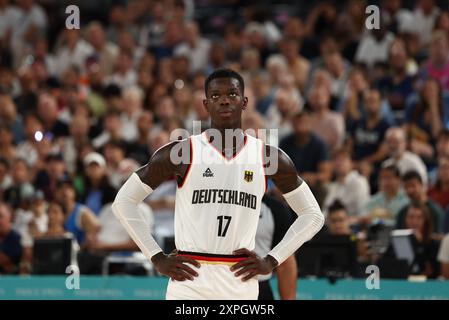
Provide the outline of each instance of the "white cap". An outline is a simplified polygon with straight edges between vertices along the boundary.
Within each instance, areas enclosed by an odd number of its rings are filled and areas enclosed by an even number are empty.
[[[85,156],[83,162],[85,166],[87,166],[93,163],[97,163],[100,167],[104,167],[106,166],[106,162],[104,157],[100,154],[96,152],[91,152]]]

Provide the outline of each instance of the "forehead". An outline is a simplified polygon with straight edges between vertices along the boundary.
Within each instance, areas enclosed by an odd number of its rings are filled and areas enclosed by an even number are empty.
[[[336,219],[340,219],[345,217],[346,216],[346,212],[343,210],[338,210],[333,212],[332,212],[330,216],[329,217],[330,220]]]
[[[421,185],[421,182],[416,178],[412,178],[407,180],[403,183],[406,185]]]
[[[211,81],[208,86],[210,91],[213,90],[224,90],[237,89],[241,90],[241,88],[238,80],[234,78],[226,77],[222,78],[216,78]]]

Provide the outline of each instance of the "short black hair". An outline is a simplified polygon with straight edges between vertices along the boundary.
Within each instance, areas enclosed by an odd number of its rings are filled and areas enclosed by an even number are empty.
[[[341,211],[345,211],[346,213],[346,208],[343,203],[339,200],[337,199],[329,206],[328,211],[328,215],[330,215],[334,213],[334,212]]]
[[[403,182],[409,181],[414,179],[419,181],[422,185],[423,183],[423,181],[421,176],[417,171],[413,170],[409,171],[407,171],[402,177]]]
[[[439,133],[437,137],[437,141],[438,140],[449,138],[449,129],[445,128],[443,129],[439,132]]]
[[[233,78],[237,80],[238,80],[242,95],[244,92],[244,81],[241,75],[237,72],[228,68],[221,68],[214,71],[206,78],[205,83],[205,90],[206,96],[208,93],[208,88],[211,81],[218,78]]]
[[[401,178],[401,175],[399,169],[396,165],[392,164],[389,164],[381,167],[381,171],[388,171],[394,174],[397,178]]]
[[[292,118],[295,120],[300,119],[306,116],[310,116],[311,114],[311,112],[305,109],[304,109],[300,111],[299,111],[294,114]]]
[[[4,166],[8,171],[10,167],[8,160],[6,158],[0,157],[0,165],[4,165]]]

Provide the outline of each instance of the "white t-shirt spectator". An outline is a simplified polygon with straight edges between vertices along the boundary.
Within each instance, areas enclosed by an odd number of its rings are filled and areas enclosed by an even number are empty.
[[[370,189],[369,184],[366,178],[358,173],[356,170],[352,170],[345,178],[342,182],[332,182],[329,187],[328,193],[325,199],[324,206],[326,210],[334,201],[339,200],[345,207],[349,215],[354,216],[363,214],[363,209],[370,197]]]
[[[182,43],[175,48],[174,53],[175,56],[186,56],[189,61],[189,72],[192,74],[198,71],[203,71],[207,66],[208,61],[209,57],[209,53],[211,45],[209,39],[199,38],[197,41],[195,48],[186,43]]]
[[[90,44],[81,38],[76,44],[73,50],[71,50],[66,46],[62,47],[59,51],[57,55],[57,60],[59,75],[60,77],[66,70],[66,69],[73,65],[77,66],[82,71],[84,71],[85,62],[87,57],[93,54],[94,50]]]
[[[121,135],[126,142],[131,142],[135,141],[138,137],[138,133],[137,124],[139,118],[141,114],[141,112],[135,112],[130,117],[127,113],[123,112],[120,116],[120,120],[122,125],[121,128]]]
[[[387,32],[385,36],[379,41],[376,40],[374,36],[370,33],[366,33],[362,38],[358,47],[355,58],[356,62],[363,63],[367,64],[368,67],[372,67],[376,62],[388,62],[388,54],[391,44],[394,40],[394,36],[391,32]]]
[[[19,14],[14,13],[15,21],[11,41],[12,48],[14,55],[15,61],[15,65],[21,62],[21,61],[29,43],[24,37],[26,33],[32,25],[37,32],[36,36],[41,35],[43,36],[48,24],[48,19],[45,12],[40,5],[34,4],[30,10],[26,11],[19,9]]]
[[[17,7],[13,6],[7,6],[6,8],[2,9],[0,9],[0,39],[2,39],[6,36],[8,32],[12,32],[17,20],[21,17],[21,12]]]
[[[104,81],[106,85],[115,84],[120,87],[122,91],[123,91],[136,85],[138,77],[136,72],[134,69],[130,69],[124,74],[115,73],[110,76],[106,77],[105,81]]]
[[[413,13],[413,18],[412,20],[414,31],[419,35],[420,43],[423,47],[429,44],[431,39],[432,33],[436,20],[439,15],[441,11],[439,8],[435,7],[429,15],[425,15],[421,9],[416,9]]]
[[[397,161],[392,158],[385,160],[384,165],[389,164],[395,164],[398,168],[400,172],[401,176],[410,171],[417,171],[421,177],[424,185],[428,186],[428,179],[427,170],[425,165],[421,158],[417,155],[409,151],[405,151],[402,157]]]
[[[13,225],[13,229],[18,232],[21,236],[21,243],[23,247],[33,247],[33,237],[30,232],[29,225],[33,220],[36,225],[37,231],[40,233],[44,233],[47,231],[48,223],[48,216],[45,214],[40,215],[39,217],[35,217],[33,213],[29,211],[21,209],[17,209],[16,212],[14,221]]]

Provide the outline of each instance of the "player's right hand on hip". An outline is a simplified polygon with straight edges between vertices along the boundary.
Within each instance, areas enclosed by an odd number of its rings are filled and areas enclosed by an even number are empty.
[[[189,266],[188,267],[187,263],[192,265],[198,268],[201,266],[199,262],[193,259],[186,257],[178,256],[176,249],[167,255],[162,252],[155,255],[152,259],[154,265],[158,272],[177,281],[194,280],[194,277],[198,277],[198,273]]]

